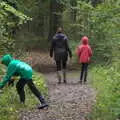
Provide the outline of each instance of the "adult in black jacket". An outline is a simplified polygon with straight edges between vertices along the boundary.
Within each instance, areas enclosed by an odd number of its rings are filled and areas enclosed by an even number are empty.
[[[56,34],[54,36],[51,42],[50,53],[50,57],[53,57],[53,53],[54,54],[54,58],[56,62],[57,72],[58,81],[60,82],[58,82],[60,85],[61,81],[61,69],[63,72],[63,78],[65,84],[66,82],[66,69],[67,65],[68,55],[68,53],[70,58],[72,57],[72,53],[69,47],[68,43],[68,39],[66,35],[62,33],[64,32],[63,31],[61,27],[59,27]]]

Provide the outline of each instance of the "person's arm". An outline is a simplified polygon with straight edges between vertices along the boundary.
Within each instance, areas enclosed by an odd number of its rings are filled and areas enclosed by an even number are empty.
[[[11,64],[11,65],[8,66],[8,69],[6,74],[3,78],[3,79],[0,83],[0,89],[4,87],[11,79],[11,78],[14,74],[16,71],[16,67],[15,66]]]
[[[68,40],[66,38],[65,42],[66,44],[66,48],[69,54],[69,57],[72,58],[72,53],[68,43]]]
[[[53,57],[54,45],[54,38],[51,43],[50,52],[50,57]]]

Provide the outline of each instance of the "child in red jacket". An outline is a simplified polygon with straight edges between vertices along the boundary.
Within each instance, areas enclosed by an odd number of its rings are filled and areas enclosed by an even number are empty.
[[[86,36],[82,37],[81,42],[82,40],[82,44],[78,46],[77,51],[76,51],[79,58],[79,61],[82,65],[81,73],[80,78],[80,82],[81,84],[84,76],[84,83],[87,82],[87,77],[88,65],[90,61],[90,57],[92,56],[92,50],[88,42],[88,38],[89,37]]]

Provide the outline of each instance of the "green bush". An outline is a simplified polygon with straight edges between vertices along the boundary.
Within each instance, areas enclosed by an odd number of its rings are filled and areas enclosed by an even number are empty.
[[[117,62],[110,67],[99,67],[93,68],[92,73],[92,83],[95,88],[96,88],[97,92],[96,104],[94,108],[92,113],[91,120],[115,120],[119,118],[120,118],[120,73],[119,75],[120,69],[120,65],[119,67],[120,62]]]
[[[28,17],[8,4],[2,0],[0,3],[0,50],[1,54],[3,52],[7,53],[8,52],[13,52],[14,50],[15,44],[14,35],[19,26],[24,23],[28,21],[29,20],[30,20],[32,19]]]
[[[71,40],[78,44],[80,39],[81,39],[82,36],[86,35],[89,37],[91,46],[92,46],[94,54],[93,59],[95,63],[103,64],[101,63],[109,64],[112,60],[113,54],[113,50],[116,51],[115,48],[118,48],[120,43],[120,30],[118,26],[120,25],[119,20],[120,22],[120,4],[119,6],[120,0],[113,1],[109,0],[104,0],[106,1],[101,4],[99,4],[95,7],[94,7],[89,3],[84,2],[79,0],[77,0],[78,2],[77,6],[76,7],[77,12],[76,17],[76,21],[72,22],[69,20],[67,19],[70,19],[70,16],[68,15],[70,11],[68,9],[64,12],[65,16],[64,18],[65,24],[64,24],[66,32]],[[78,42],[76,42],[77,40]]]

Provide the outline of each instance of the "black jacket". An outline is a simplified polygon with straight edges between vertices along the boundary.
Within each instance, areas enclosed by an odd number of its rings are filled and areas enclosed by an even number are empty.
[[[69,54],[69,56],[72,57],[72,53],[69,47],[68,43],[68,39],[66,35],[62,33],[58,33],[54,35],[56,36],[53,37],[52,43],[51,41],[50,54],[51,58],[52,57],[54,52],[54,56],[55,60],[57,60],[62,59],[67,60],[68,56],[68,52]]]

